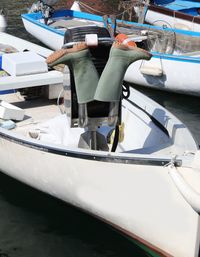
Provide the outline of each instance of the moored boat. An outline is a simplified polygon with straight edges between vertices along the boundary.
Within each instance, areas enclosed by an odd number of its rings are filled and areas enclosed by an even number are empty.
[[[71,73],[71,84],[64,80],[65,102],[65,113],[60,113],[61,108],[60,101],[53,101],[41,96],[34,99],[27,99],[15,94],[4,95],[2,100],[6,100],[7,104],[1,102],[1,107],[11,120],[15,120],[15,127],[11,130],[0,127],[0,170],[20,181],[60,199],[106,222],[132,239],[151,256],[197,257],[199,249],[199,222],[200,202],[199,198],[200,174],[200,158],[199,149],[193,137],[185,125],[164,108],[159,105],[134,89],[125,85],[118,103],[118,109],[112,102],[93,100],[84,103],[77,99],[77,92],[82,91],[82,87],[77,86],[73,76],[76,70]],[[97,64],[102,64],[102,46],[86,50],[95,58],[100,59]],[[113,80],[109,79],[110,83],[106,84],[106,91],[99,92],[97,96],[102,95],[112,97],[108,90]],[[83,71],[81,79],[84,86],[86,66],[82,67]],[[86,98],[91,90],[81,97]],[[77,53],[71,56],[75,57]],[[132,51],[140,51],[136,49]]]
[[[200,32],[200,18],[199,13],[200,3],[197,1],[176,0],[174,1],[161,1],[157,0],[155,1],[150,1],[146,7],[145,8],[145,14],[144,18],[147,23],[148,21],[151,25],[152,24],[156,23],[161,26],[166,24],[166,22],[173,28],[181,29],[186,30]]]
[[[133,40],[140,46],[150,51],[153,55],[151,61],[147,63],[139,61],[130,66],[125,75],[125,80],[128,82],[137,84],[162,90],[170,91],[178,93],[200,96],[200,92],[198,80],[198,73],[200,61],[199,54],[200,33],[176,29],[172,29],[168,27],[161,27],[135,23],[126,21],[116,20],[116,33],[125,33],[129,38],[129,40]],[[104,27],[106,23],[104,17],[78,11],[70,10],[55,10],[45,22],[44,15],[40,12],[36,12],[21,15],[25,27],[28,32],[52,49],[56,50],[60,48],[64,45],[65,34],[69,33],[71,28],[80,27],[86,30],[89,35],[91,29],[95,27]],[[107,19],[108,24],[113,25],[111,19]],[[181,72],[184,76],[176,76]]]

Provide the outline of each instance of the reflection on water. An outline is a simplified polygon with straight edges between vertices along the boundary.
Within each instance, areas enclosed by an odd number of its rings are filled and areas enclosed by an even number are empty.
[[[0,173],[0,257],[72,257],[135,257],[145,256],[128,241],[98,221],[59,201],[34,190],[15,181]],[[173,113],[186,124],[194,135],[200,145],[200,102],[198,98],[166,93],[164,92],[135,87],[157,101]],[[38,42],[27,34],[23,27],[20,16],[21,13],[27,12],[28,7],[32,4],[32,0],[22,0],[18,1],[12,0],[1,0],[0,8],[5,8],[8,18],[8,27],[7,32],[35,42]]]

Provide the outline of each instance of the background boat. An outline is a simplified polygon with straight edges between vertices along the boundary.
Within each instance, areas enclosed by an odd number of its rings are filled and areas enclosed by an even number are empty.
[[[197,1],[176,0],[174,1],[161,1],[157,0],[155,1],[150,1],[145,8],[145,18],[144,16],[145,21],[151,24],[157,23],[157,24],[162,26],[166,24],[166,22],[173,28],[200,32],[200,18],[199,13],[200,3]]]
[[[151,87],[162,90],[191,95],[200,96],[200,89],[198,80],[198,76],[200,61],[200,53],[199,49],[200,39],[200,33],[173,29],[136,23],[117,20],[117,33],[124,33],[128,35],[129,39],[137,42],[139,47],[140,46],[152,52],[153,56],[150,62],[139,61],[129,67],[124,79],[128,82],[144,86]],[[89,27],[97,26],[101,27],[105,26],[105,21],[104,17],[83,12],[61,9],[63,10],[54,10],[46,22],[41,12],[36,12],[21,15],[25,27],[28,32],[43,43],[52,49],[60,49],[64,44],[65,33],[69,32],[71,28],[78,27],[83,27],[84,31],[88,29],[88,33],[92,33]],[[108,21],[111,27],[113,25],[111,20]],[[176,76],[182,72],[182,76]]]

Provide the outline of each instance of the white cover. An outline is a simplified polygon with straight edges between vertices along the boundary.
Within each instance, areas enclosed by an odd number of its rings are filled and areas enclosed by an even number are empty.
[[[69,122],[67,117],[65,114],[61,114],[47,121],[37,125],[34,130],[36,132],[39,134],[38,139],[42,141],[51,143],[56,144],[60,144],[73,148],[77,148],[79,142],[80,136],[85,130],[82,128],[70,128]],[[29,131],[33,133],[33,130]]]
[[[7,120],[11,119],[16,120],[23,120],[25,112],[24,110],[9,103],[4,101],[1,101],[0,104],[0,118]]]
[[[8,73],[13,76],[27,75],[30,74],[43,73],[48,71],[48,67],[46,63],[44,58],[35,53],[30,51],[26,52],[19,52],[15,53],[5,54],[2,57],[2,68]]]

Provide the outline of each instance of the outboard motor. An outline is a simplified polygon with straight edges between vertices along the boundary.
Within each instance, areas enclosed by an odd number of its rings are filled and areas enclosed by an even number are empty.
[[[4,32],[6,30],[7,24],[5,16],[3,10],[0,10],[0,32]]]
[[[77,100],[77,95],[75,82],[72,69],[70,72],[70,87],[65,87],[65,102],[66,112],[70,118],[71,123],[71,127],[81,127],[85,128],[85,132],[80,136],[79,145],[80,148],[108,151],[109,150],[106,137],[99,132],[99,128],[110,127],[110,130],[114,129],[120,122],[121,107],[121,103],[116,102],[103,102],[94,100],[88,103],[83,103],[79,104]],[[100,76],[102,72],[108,59],[111,45],[111,39],[109,31],[105,28],[98,27],[92,26],[86,26],[84,27],[74,28],[66,30],[64,41],[65,46],[69,45],[73,42],[80,42],[85,40],[85,36],[89,34],[96,34],[100,38],[104,38],[104,43],[99,44],[98,47],[90,48],[91,53],[93,62]]]
[[[54,5],[60,0],[41,0],[36,3],[34,3],[31,7],[29,11],[29,13],[37,12],[41,11],[44,19],[44,23],[47,24],[49,19],[52,15],[54,11],[53,5]]]

